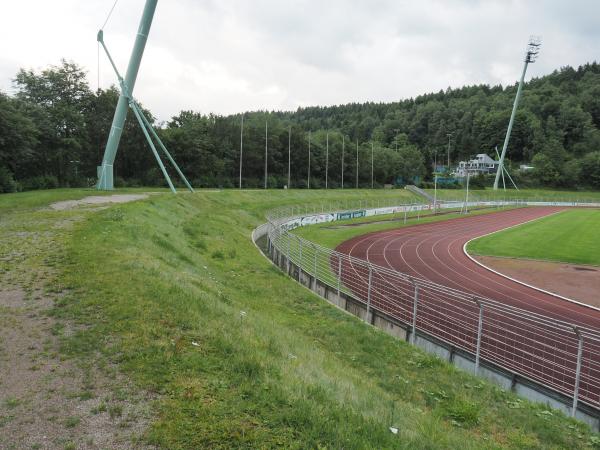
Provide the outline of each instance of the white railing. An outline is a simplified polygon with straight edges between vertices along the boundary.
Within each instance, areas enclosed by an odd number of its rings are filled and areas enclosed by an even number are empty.
[[[268,216],[268,241],[280,254],[285,255],[288,266],[294,264],[311,277],[315,289],[317,281],[340,293],[348,295],[366,305],[367,315],[373,310],[383,313],[404,325],[413,343],[418,332],[425,333],[473,355],[477,372],[481,361],[487,361],[572,398],[572,415],[576,412],[578,402],[583,402],[595,408],[600,408],[600,331],[566,322],[501,303],[492,299],[478,297],[425,280],[412,277],[327,248],[300,237],[289,231],[300,226],[316,223],[329,222],[351,217],[395,213],[406,222],[410,216],[421,217],[424,211],[431,210],[431,205],[415,204],[396,205],[375,201],[364,201],[354,205],[347,203],[314,205],[310,208],[294,206],[271,211]],[[483,206],[498,208],[537,205],[577,206],[600,207],[600,203],[563,200],[514,200],[490,200],[469,202],[468,208]],[[465,208],[464,202],[444,202],[437,206],[441,208]]]

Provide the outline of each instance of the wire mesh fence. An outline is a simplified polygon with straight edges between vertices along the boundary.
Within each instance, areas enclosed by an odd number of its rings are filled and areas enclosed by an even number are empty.
[[[414,342],[418,332],[431,336],[473,355],[477,372],[481,361],[486,361],[573,398],[572,413],[574,414],[580,401],[596,408],[600,407],[600,334],[597,330],[576,325],[498,302],[488,298],[481,298],[422,279],[416,278],[319,245],[290,232],[296,227],[366,215],[393,214],[407,215],[433,209],[431,205],[423,204],[393,205],[394,201],[362,201],[358,203],[314,204],[312,208],[295,206],[276,209],[268,215],[269,227],[268,236],[269,244],[285,257],[289,274],[291,263],[310,276],[315,290],[317,281],[340,293],[348,295],[362,303],[366,307],[367,315],[374,310],[385,314],[403,324],[410,332],[410,339]],[[516,200],[480,200],[469,203],[469,207],[480,205],[497,208],[527,206],[533,202]],[[537,200],[534,204],[569,206],[600,206],[596,203],[552,199],[548,201]],[[456,204],[449,202],[438,205],[442,208],[457,208]]]

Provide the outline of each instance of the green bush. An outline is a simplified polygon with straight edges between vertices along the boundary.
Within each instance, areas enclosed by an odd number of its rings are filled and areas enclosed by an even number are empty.
[[[13,177],[12,173],[4,167],[0,167],[0,193],[9,193],[17,191],[17,184]]]
[[[43,175],[24,179],[21,183],[23,187],[23,190],[29,190],[50,189],[59,188],[59,183],[57,177],[53,175]]]

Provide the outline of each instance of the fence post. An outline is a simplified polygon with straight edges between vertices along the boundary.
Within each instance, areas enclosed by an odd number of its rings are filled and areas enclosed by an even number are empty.
[[[313,281],[313,290],[317,291],[316,290],[317,282],[317,274],[318,266],[317,268],[318,260],[318,247],[314,246],[314,262]]]
[[[574,332],[576,333],[578,340],[578,344],[577,361],[575,381],[573,401],[572,409],[571,413],[571,417],[575,417],[577,409],[581,371],[582,360],[583,350],[583,337],[580,331],[577,327],[574,327]]]
[[[407,221],[407,217],[408,207],[409,206],[405,205],[404,210],[404,223],[405,225]]]
[[[372,283],[372,266],[373,265],[369,264],[369,273],[368,282],[367,303],[367,307],[366,311],[365,322],[367,322],[371,323],[370,318],[369,320],[370,306],[371,301]]]
[[[480,359],[480,355],[482,335],[483,319],[484,307],[482,303],[476,298],[474,298],[474,302],[475,301],[479,308],[479,318],[478,322],[477,341],[476,345],[475,366],[475,372],[477,375],[479,371]]]
[[[416,327],[417,311],[418,303],[419,285],[415,282],[413,282],[413,283],[415,287],[414,293],[413,314],[412,328],[411,339],[411,343],[414,345],[416,341]]]
[[[289,233],[287,232],[286,231],[287,241],[287,275],[291,274],[290,273],[290,266],[291,248],[291,237]]]
[[[337,285],[337,291],[338,299],[340,295],[341,279],[342,264],[342,260],[341,256],[338,255],[338,269],[337,276],[338,274]]]

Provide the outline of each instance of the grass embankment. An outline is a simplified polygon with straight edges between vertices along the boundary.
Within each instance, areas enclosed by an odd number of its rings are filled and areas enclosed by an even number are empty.
[[[264,211],[279,205],[404,195],[400,192],[362,191],[260,191],[248,192],[227,191],[155,196],[146,201],[122,205],[88,214],[64,244],[65,253],[55,259],[62,272],[55,288],[69,292],[55,307],[55,316],[84,325],[73,335],[63,336],[65,356],[76,358],[102,358],[128,375],[140,388],[157,393],[154,424],[148,438],[150,442],[168,449],[217,447],[222,448],[460,448],[464,449],[497,448],[592,448],[600,439],[585,426],[541,405],[533,405],[457,369],[379,331],[338,310],[283,275],[261,255],[250,241],[250,231],[263,221]],[[18,219],[26,221],[47,213],[34,209],[20,210]],[[388,430],[391,424],[399,429],[397,436]],[[0,196],[0,204],[11,200],[11,196]]]
[[[580,264],[600,265],[600,239],[597,234],[600,227],[600,210],[571,209],[525,224],[474,240],[468,246],[468,251],[473,254],[495,256],[535,259]]]

